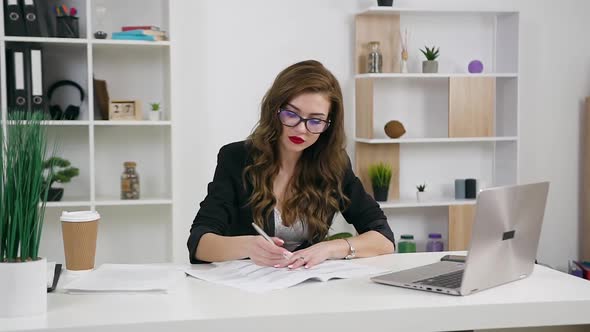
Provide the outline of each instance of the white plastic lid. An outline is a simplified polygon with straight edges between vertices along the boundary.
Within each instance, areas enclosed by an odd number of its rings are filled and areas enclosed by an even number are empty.
[[[94,211],[75,211],[71,212],[63,211],[60,220],[66,222],[86,222],[90,221],[99,220],[100,219],[100,215],[98,212]]]

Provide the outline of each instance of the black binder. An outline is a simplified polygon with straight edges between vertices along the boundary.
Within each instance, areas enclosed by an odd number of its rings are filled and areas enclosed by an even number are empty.
[[[46,106],[45,100],[43,82],[43,52],[41,48],[37,46],[31,46],[29,50],[30,54],[30,64],[29,62],[30,73],[29,98],[30,109],[33,111],[44,111]]]
[[[14,110],[29,110],[28,95],[29,88],[28,85],[30,82],[29,76],[30,52],[24,47],[12,47],[6,49],[7,81],[7,89],[8,105],[9,111]]]
[[[20,0],[23,11],[24,20],[25,24],[25,31],[27,36],[41,36],[40,18],[37,4],[38,0]]]
[[[23,12],[18,0],[4,0],[4,13],[5,31],[5,35],[10,36],[26,36],[25,24],[24,23]]]

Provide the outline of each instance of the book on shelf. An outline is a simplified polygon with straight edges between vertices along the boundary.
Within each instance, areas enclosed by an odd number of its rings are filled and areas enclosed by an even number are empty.
[[[146,35],[138,34],[132,34],[118,33],[114,32],[116,33],[112,33],[112,39],[115,40],[132,40],[153,41],[164,41],[168,40],[165,37],[161,36]]]
[[[135,30],[130,30],[119,32],[115,32],[116,34],[123,35],[128,35],[126,34],[133,35],[146,35],[159,36],[166,37],[166,32],[164,31],[158,31],[142,29],[139,29]]]
[[[147,25],[139,26],[122,26],[122,31],[139,30],[144,30],[161,31],[161,28],[157,26]]]

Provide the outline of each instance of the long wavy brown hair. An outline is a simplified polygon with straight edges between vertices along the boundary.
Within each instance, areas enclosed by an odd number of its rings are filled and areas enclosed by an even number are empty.
[[[287,187],[285,199],[282,205],[281,217],[285,225],[292,225],[300,217],[308,231],[308,240],[315,242],[321,241],[327,235],[334,213],[347,206],[350,200],[342,192],[342,181],[349,162],[345,150],[345,144],[343,101],[340,85],[334,75],[319,62],[314,60],[308,60],[291,65],[280,72],[262,100],[260,120],[247,141],[250,149],[253,162],[245,168],[243,175],[244,182],[252,184],[252,193],[248,203],[251,208],[254,221],[261,227],[270,216],[277,202],[273,192],[273,184],[280,168],[280,163],[278,141],[283,129],[282,125],[277,115],[277,110],[302,93],[320,93],[330,101],[330,110],[328,116],[332,123],[313,145],[304,150],[295,168],[294,174]]]

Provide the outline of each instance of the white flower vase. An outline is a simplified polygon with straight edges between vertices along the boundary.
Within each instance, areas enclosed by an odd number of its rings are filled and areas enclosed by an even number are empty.
[[[400,71],[402,73],[408,73],[407,62],[407,60],[403,60],[402,58],[401,62],[401,66]]]
[[[159,121],[160,119],[160,111],[151,111],[150,109],[149,114],[149,119],[152,121]]]
[[[35,316],[45,314],[47,310],[47,260],[44,258],[34,261],[14,263],[0,263],[0,292],[1,296],[0,305],[0,318],[22,317]]]
[[[422,191],[417,191],[416,194],[417,200],[418,202],[422,202],[426,200],[426,192]]]

